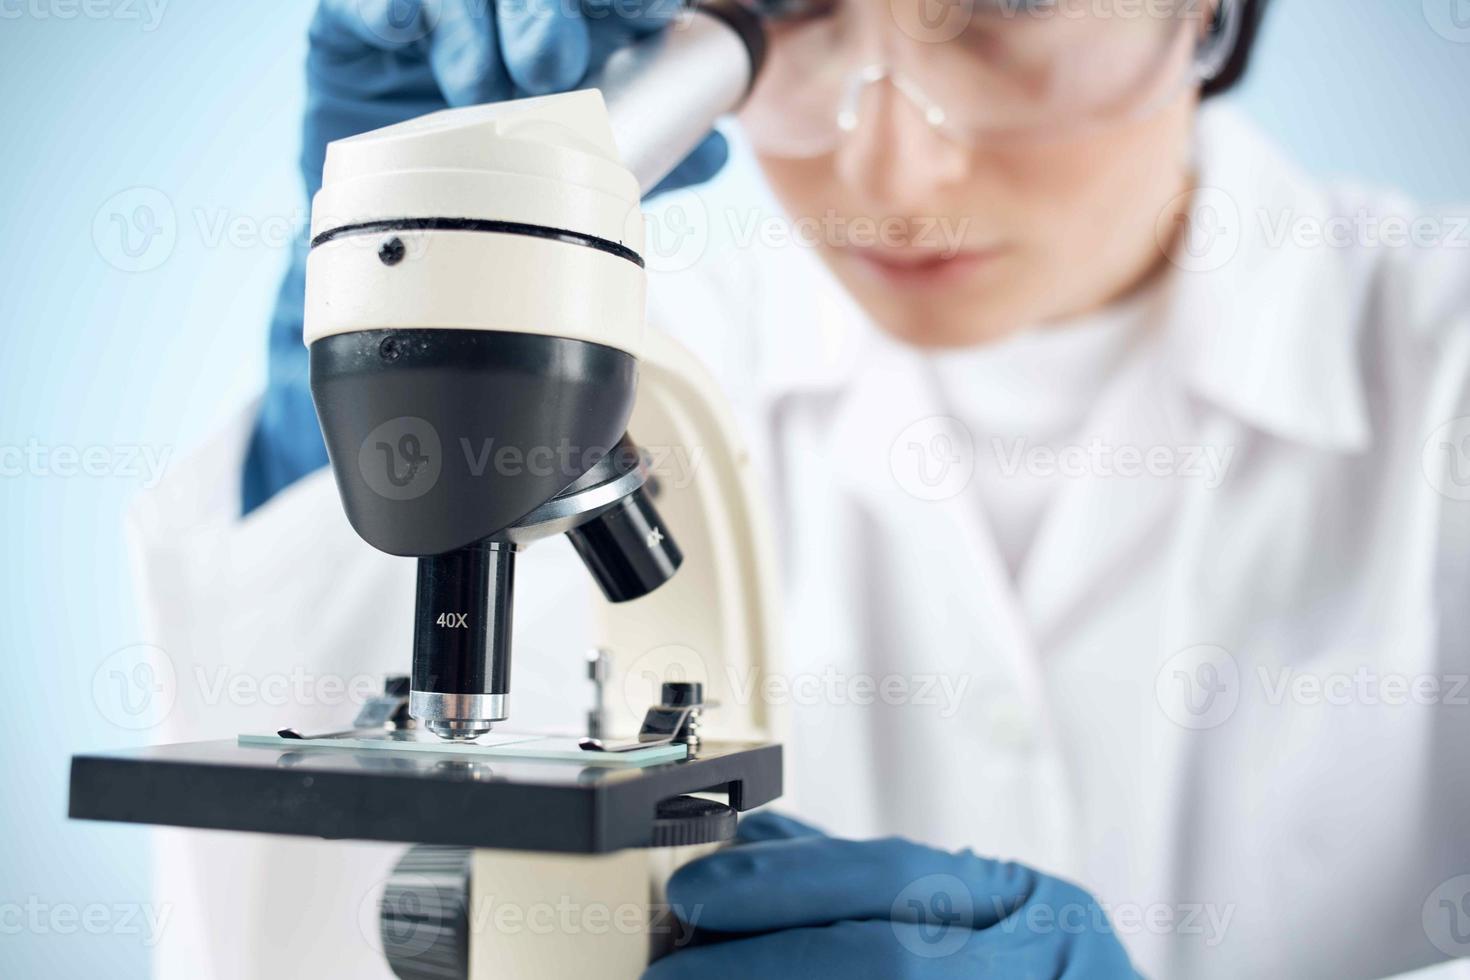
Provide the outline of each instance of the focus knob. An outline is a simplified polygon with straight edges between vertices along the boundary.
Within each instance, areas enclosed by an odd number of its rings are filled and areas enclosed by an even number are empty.
[[[665,800],[658,804],[653,827],[652,847],[665,847],[717,843],[729,840],[735,836],[738,818],[736,812],[729,806],[715,801],[689,796],[680,796]]]
[[[417,844],[398,862],[388,880],[380,904],[380,933],[383,951],[394,974],[402,980],[462,980],[469,975],[469,893],[472,852],[470,848]]]

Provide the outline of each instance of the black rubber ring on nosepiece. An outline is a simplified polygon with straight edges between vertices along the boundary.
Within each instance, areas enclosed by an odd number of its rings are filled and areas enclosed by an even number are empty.
[[[359,235],[399,231],[421,231],[425,230],[462,231],[520,235],[549,239],[596,249],[629,261],[642,268],[644,264],[642,257],[626,245],[583,233],[526,223],[470,218],[403,218],[346,225],[331,229],[316,236],[311,243],[312,248],[340,238]]]

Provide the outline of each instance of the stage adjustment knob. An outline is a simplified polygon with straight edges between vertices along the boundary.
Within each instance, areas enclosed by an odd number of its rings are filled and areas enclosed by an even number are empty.
[[[716,843],[730,840],[736,835],[737,813],[729,806],[715,801],[689,796],[677,796],[658,803],[653,828],[652,846],[661,847]]]
[[[387,883],[380,904],[380,933],[383,951],[394,974],[402,980],[461,980],[468,977],[469,919],[471,848],[433,845],[416,845],[398,862]]]

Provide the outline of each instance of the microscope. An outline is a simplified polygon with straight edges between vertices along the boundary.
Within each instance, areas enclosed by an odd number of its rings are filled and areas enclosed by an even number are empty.
[[[669,338],[645,327],[642,197],[745,97],[762,62],[762,17],[734,0],[710,0],[686,11],[670,29],[616,53],[586,90],[441,112],[331,144],[313,210],[305,321],[313,395],[344,512],[358,535],[375,549],[418,562],[410,674],[393,678],[347,730],[306,736],[295,730],[73,758],[69,815],[76,818],[413,844],[381,898],[383,950],[398,977],[635,978],[668,944],[668,912],[659,908],[660,885],[678,865],[733,837],[738,813],[772,801],[783,792],[778,720],[760,703],[740,703],[730,679],[771,667],[774,609],[769,539],[744,448],[705,368]],[[511,732],[516,554],[553,535],[566,535],[604,598],[590,679],[645,693],[645,714],[618,703],[591,711],[586,731],[553,738]],[[473,911],[481,893],[507,900],[635,910],[636,928],[567,932],[500,929]],[[696,446],[701,464],[688,482],[661,478],[647,451]]]

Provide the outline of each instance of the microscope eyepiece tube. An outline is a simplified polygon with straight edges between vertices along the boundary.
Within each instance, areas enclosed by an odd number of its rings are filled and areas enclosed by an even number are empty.
[[[646,194],[699,144],[719,118],[740,108],[765,60],[765,33],[760,13],[737,0],[705,0],[696,4],[667,30],[613,54],[600,73],[587,84],[602,91],[623,163],[638,179],[642,192]]]
[[[408,712],[430,731],[446,739],[470,739],[489,732],[493,723],[508,718],[514,563],[513,545],[484,541],[445,554],[421,557],[418,566],[412,682]]]

